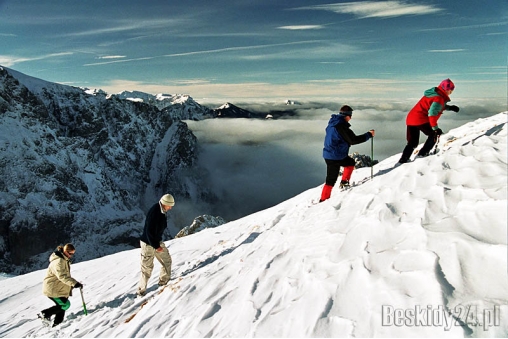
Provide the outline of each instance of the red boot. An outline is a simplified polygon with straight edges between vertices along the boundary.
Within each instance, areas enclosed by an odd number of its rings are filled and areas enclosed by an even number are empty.
[[[341,189],[345,189],[350,188],[350,178],[355,167],[353,166],[345,166],[343,172],[342,179],[340,183],[340,187]]]
[[[322,202],[330,198],[331,194],[331,193],[333,186],[332,186],[325,184],[323,187],[323,188],[320,201],[318,202]]]
[[[349,182],[353,171],[355,167],[353,166],[345,166],[343,172],[342,177],[342,181],[346,181]]]

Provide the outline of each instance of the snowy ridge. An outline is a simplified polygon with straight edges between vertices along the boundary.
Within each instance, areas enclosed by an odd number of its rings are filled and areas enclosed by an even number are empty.
[[[84,317],[78,292],[71,299],[72,304],[60,329],[51,331],[42,328],[35,314],[51,304],[40,292],[45,269],[0,281],[0,337],[84,337],[416,337],[498,337],[508,335],[507,229],[507,111],[454,129],[441,137],[441,152],[394,168],[400,153],[375,165],[373,179],[344,192],[335,189],[330,200],[316,204],[322,187],[316,187],[278,205],[213,229],[206,229],[196,234],[166,242],[173,259],[173,279],[161,293],[155,292],[159,267],[157,262],[150,282],[148,303],[140,308],[142,301],[134,297],[139,275],[139,250],[132,250],[73,265],[72,276],[86,284],[84,289],[89,315]],[[354,172],[352,179],[358,182],[370,177],[370,168],[361,168]]]
[[[162,109],[173,106],[178,104],[182,105],[185,104],[191,106],[199,106],[189,95],[177,94],[173,95],[160,93],[155,95],[150,94],[138,91],[123,91],[115,95],[109,96],[108,98],[115,96],[119,98],[135,102],[142,102],[153,105],[160,109]]]
[[[203,107],[188,95],[182,94],[177,94],[173,95],[160,93],[155,95],[138,91],[124,91],[117,94],[108,94],[104,91],[100,89],[81,88],[49,82],[38,78],[32,77],[22,73],[6,67],[0,67],[0,70],[5,70],[30,91],[41,99],[48,105],[54,97],[58,97],[61,105],[67,104],[70,95],[78,96],[83,93],[87,94],[91,97],[86,100],[82,100],[81,105],[85,106],[91,103],[96,103],[104,99],[110,99],[114,98],[136,102],[142,102],[156,107],[160,110],[169,108],[176,111],[179,109],[175,107],[180,105],[182,112],[178,112],[175,118],[182,119],[203,119],[208,117],[210,110]]]
[[[0,71],[6,70],[9,73],[15,78],[30,91],[35,94],[39,94],[46,88],[56,88],[64,85],[60,85],[30,76],[6,67],[0,67]],[[70,87],[71,86],[65,86]]]

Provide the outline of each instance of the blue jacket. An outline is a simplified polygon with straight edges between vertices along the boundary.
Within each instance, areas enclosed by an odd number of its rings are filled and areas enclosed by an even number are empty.
[[[351,145],[362,143],[368,141],[372,136],[370,132],[357,136],[350,128],[351,125],[345,120],[345,116],[341,114],[332,114],[330,119],[326,128],[326,134],[324,142],[323,154],[323,158],[330,160],[341,160],[345,158],[349,155],[349,149]]]

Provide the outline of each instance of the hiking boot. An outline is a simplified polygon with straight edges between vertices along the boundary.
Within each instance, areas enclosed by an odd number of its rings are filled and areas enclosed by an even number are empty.
[[[49,327],[51,324],[51,318],[46,316],[45,316],[43,312],[41,312],[37,314],[38,318],[41,319],[42,322],[44,326]]]
[[[349,181],[345,180],[341,180],[339,187],[341,189],[346,189],[351,187]]]

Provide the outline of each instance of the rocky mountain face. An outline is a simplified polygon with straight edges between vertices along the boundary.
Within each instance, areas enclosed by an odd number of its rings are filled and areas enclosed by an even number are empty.
[[[217,227],[226,223],[226,222],[222,217],[218,217],[207,215],[203,215],[194,219],[192,224],[183,228],[183,229],[179,231],[175,238],[179,238],[197,233],[205,229]]]
[[[213,110],[214,112],[215,117],[220,118],[260,118],[257,115],[249,111],[239,107],[230,103],[226,103],[221,106]]]
[[[138,246],[138,238],[143,226],[145,211],[165,193],[171,192],[180,206],[199,204],[206,211],[209,202],[216,198],[201,181],[207,176],[195,164],[197,157],[197,139],[181,120],[192,119],[197,120],[213,116],[211,110],[201,106],[187,96],[150,95],[130,92],[114,95],[46,82],[0,66],[0,271],[22,273],[47,266],[48,254],[58,245],[71,241],[76,247],[78,260],[94,258]],[[169,228],[178,230],[189,224],[195,216],[185,217],[185,207],[180,213],[176,207],[169,218]]]

